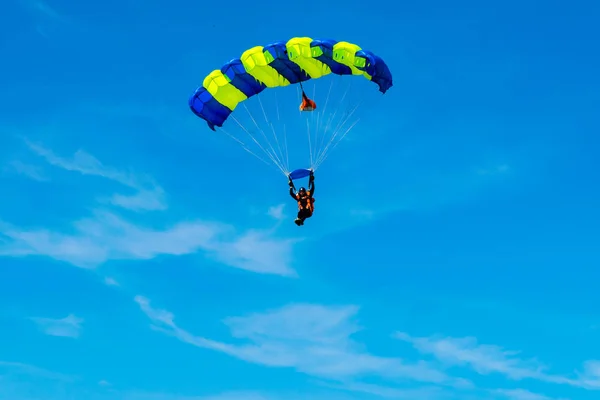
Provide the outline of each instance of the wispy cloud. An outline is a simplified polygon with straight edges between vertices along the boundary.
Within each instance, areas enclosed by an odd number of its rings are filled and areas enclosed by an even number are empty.
[[[36,30],[42,37],[49,38],[53,30],[60,26],[67,25],[72,27],[74,20],[62,12],[58,10],[49,2],[41,0],[17,0],[30,14],[32,21],[35,25]]]
[[[283,203],[276,206],[273,206],[268,209],[267,214],[271,217],[279,221],[285,218],[284,210],[285,206]]]
[[[243,391],[238,391],[236,392],[228,392],[216,395],[204,397],[200,400],[272,400],[273,398],[269,396],[259,393],[255,392]]]
[[[367,352],[360,343],[354,341],[349,337],[358,331],[360,327],[352,320],[359,309],[354,306],[328,306],[309,304],[300,304],[290,305],[279,309],[240,317],[227,318],[224,322],[230,329],[233,337],[246,342],[245,344],[232,344],[197,336],[181,328],[175,323],[173,314],[167,311],[153,308],[148,299],[139,296],[134,299],[152,322],[154,329],[173,336],[186,343],[199,347],[222,352],[246,361],[267,366],[293,368],[308,375],[340,382],[351,381],[366,376],[375,376],[393,381],[405,379],[416,381],[463,387],[470,385],[467,381],[450,377],[440,370],[425,362],[408,363],[401,359],[381,357]]]
[[[32,10],[39,13],[44,16],[53,20],[60,21],[66,21],[66,17],[60,13],[53,7],[47,2],[40,0],[29,0],[22,2],[28,5]]]
[[[292,259],[292,249],[297,240],[293,239],[285,239],[271,238],[269,232],[256,231],[252,230],[238,236],[230,240],[225,240],[215,241],[204,246],[203,249],[212,255],[214,259],[230,266],[254,272],[274,274],[292,277],[296,277],[298,273],[291,267]]]
[[[80,173],[86,175],[99,176],[119,182],[127,186],[134,187],[139,187],[139,180],[135,175],[125,173],[113,168],[105,166],[97,159],[91,155],[79,149],[74,155],[72,159],[64,158],[57,155],[52,151],[38,144],[26,140],[27,146],[35,153],[46,160],[49,164],[63,169]]]
[[[499,389],[492,392],[497,394],[508,400],[568,400],[564,398],[554,398],[522,389],[510,389],[512,390],[504,389]]]
[[[25,8],[36,15],[55,22],[66,22],[68,19],[64,14],[60,12],[48,2],[41,0],[19,0],[19,3]]]
[[[511,169],[509,165],[507,164],[501,164],[486,168],[479,168],[475,171],[479,175],[487,175],[504,174],[509,173]]]
[[[63,374],[58,372],[48,370],[37,366],[19,362],[14,362],[0,361],[0,399],[5,400],[41,399],[48,400],[60,400],[68,398],[73,399],[89,399],[101,400],[103,399],[90,395],[89,391],[82,391],[81,377]]]
[[[49,177],[45,174],[41,168],[30,164],[25,163],[19,160],[13,160],[5,169],[5,171],[10,170],[34,180],[42,182],[49,181]]]
[[[111,286],[119,286],[119,284],[114,278],[110,277],[105,277],[104,282],[106,285]]]
[[[348,214],[354,217],[359,221],[364,220],[362,221],[367,221],[372,219],[377,215],[376,211],[367,209],[350,209]]]
[[[212,395],[190,396],[165,393],[152,393],[140,391],[126,391],[123,392],[111,391],[111,397],[105,397],[111,400],[303,400],[307,399],[316,400],[363,400],[372,399],[372,397],[365,398],[364,396],[356,397],[352,397],[333,391],[329,391],[324,393],[320,391],[314,391],[296,390],[287,392],[259,391],[230,391]],[[106,398],[101,396],[100,400],[104,400]]]
[[[290,267],[292,245],[295,241],[269,238],[266,233],[256,232],[237,234],[234,228],[224,224],[199,221],[182,222],[161,230],[142,227],[131,223],[112,213],[98,210],[93,217],[75,221],[73,228],[75,233],[71,234],[50,231],[46,229],[32,230],[25,230],[5,224],[0,224],[0,237],[4,236],[7,240],[5,244],[0,246],[0,255],[9,256],[46,256],[84,268],[94,268],[108,260],[138,260],[151,259],[160,255],[170,255],[175,256],[195,253],[201,250],[207,253],[212,258],[229,266],[255,272],[294,276],[296,272]]]
[[[138,260],[151,259],[160,255],[178,256],[202,251],[215,260],[230,266],[254,272],[291,276],[297,276],[291,265],[291,249],[296,240],[275,238],[271,232],[253,230],[241,233],[231,225],[201,220],[182,221],[159,228],[150,228],[125,219],[112,210],[103,209],[102,204],[96,207],[91,217],[76,220],[70,229],[54,230],[39,228],[25,229],[0,221],[0,256],[46,256],[84,268],[94,268],[109,260]],[[89,176],[106,178],[138,191],[134,196],[115,194],[110,200],[111,204],[137,211],[144,210],[165,210],[163,189],[150,177],[123,171],[103,164],[90,154],[78,150],[72,158],[60,157],[50,150],[36,144],[26,142],[30,149],[55,167]]]
[[[446,388],[431,386],[407,389],[403,388],[387,387],[382,385],[360,382],[346,382],[343,384],[337,384],[325,383],[324,386],[346,391],[358,392],[378,397],[378,398],[401,399],[446,399],[450,393]]]
[[[165,200],[165,194],[162,188],[157,187],[150,190],[141,190],[133,195],[114,194],[108,201],[109,203],[123,208],[137,211],[142,210],[163,210],[167,208]]]
[[[99,199],[103,202],[106,202],[119,207],[130,209],[136,211],[151,210],[163,210],[167,208],[164,191],[152,178],[131,172],[124,172],[118,169],[111,167],[105,165],[93,156],[82,150],[78,150],[71,158],[65,158],[57,155],[52,151],[38,144],[26,141],[27,146],[36,154],[46,160],[49,164],[62,169],[86,175],[100,177],[111,180],[134,190],[134,194],[124,194],[118,193],[107,199]]]
[[[54,372],[32,365],[18,362],[0,361],[0,369],[3,373],[1,375],[27,375],[46,379],[69,382],[74,380],[74,378],[67,375]]]
[[[38,325],[39,329],[43,331],[47,335],[64,337],[77,338],[80,336],[83,320],[71,314],[66,317],[59,319],[45,318],[35,317],[29,318]]]
[[[480,374],[485,375],[493,373],[501,374],[512,380],[532,379],[555,384],[564,384],[591,389],[600,389],[600,361],[591,360],[584,363],[584,372],[575,378],[548,373],[548,367],[535,359],[527,359],[519,357],[520,352],[507,350],[495,345],[479,344],[476,338],[472,337],[459,338],[439,337],[414,337],[404,332],[397,332],[394,337],[412,344],[417,350],[424,354],[430,354],[445,364],[453,366],[468,366]]]
[[[583,367],[584,367],[583,373],[580,373],[577,380],[576,379],[575,384],[589,389],[593,389],[600,390],[600,360],[589,360],[584,363]]]
[[[501,373],[512,379],[536,378],[543,377],[545,367],[534,360],[525,360],[515,357],[518,353],[504,350],[498,346],[478,344],[476,338],[471,337],[461,338],[435,338],[413,337],[403,332],[397,332],[395,338],[411,343],[420,352],[433,355],[442,362],[452,365],[468,365],[481,374],[488,374],[494,372]]]

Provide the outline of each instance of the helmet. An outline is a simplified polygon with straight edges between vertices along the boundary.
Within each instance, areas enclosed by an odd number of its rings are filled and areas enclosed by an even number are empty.
[[[305,193],[306,191],[307,190],[303,187],[300,187],[299,189],[299,193]]]

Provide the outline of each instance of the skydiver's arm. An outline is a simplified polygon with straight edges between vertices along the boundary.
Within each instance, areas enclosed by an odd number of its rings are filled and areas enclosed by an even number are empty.
[[[308,188],[308,189],[310,192],[310,197],[313,197],[315,188],[314,183],[315,182],[311,180],[309,183]]]
[[[289,191],[291,197],[295,199],[297,199],[296,196],[295,187],[291,178],[292,177],[288,177]]]

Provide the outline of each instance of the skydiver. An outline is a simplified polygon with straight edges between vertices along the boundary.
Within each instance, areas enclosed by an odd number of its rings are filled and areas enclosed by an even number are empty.
[[[303,225],[305,220],[306,219],[311,217],[314,211],[314,203],[315,199],[313,198],[314,192],[314,176],[313,171],[310,171],[309,184],[309,189],[308,191],[303,187],[300,188],[296,194],[294,185],[290,176],[289,181],[289,192],[291,197],[297,200],[298,206],[298,212],[297,217],[294,222],[299,226]]]

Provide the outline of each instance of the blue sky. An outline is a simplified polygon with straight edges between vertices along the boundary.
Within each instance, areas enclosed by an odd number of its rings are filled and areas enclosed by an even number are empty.
[[[264,400],[493,399],[537,400],[598,398],[600,388],[599,231],[598,147],[600,97],[599,4],[591,1],[490,3],[470,1],[381,2],[371,8],[363,2],[333,1],[318,5],[271,2],[252,8],[246,2],[114,1],[96,2],[9,0],[0,17],[2,95],[0,101],[0,400]],[[295,36],[327,37],[354,42],[384,57],[394,75],[394,87],[383,97],[365,79],[364,96],[378,97],[357,110],[361,120],[316,172],[316,214],[300,228],[294,224],[295,204],[289,197],[285,177],[248,154],[225,136],[211,131],[187,108],[187,99],[205,75],[248,48]],[[306,146],[290,146],[296,167],[305,167]],[[297,111],[297,100],[277,102],[280,108]],[[306,132],[291,122],[289,136]],[[325,91],[318,90],[314,100],[323,105]]]

